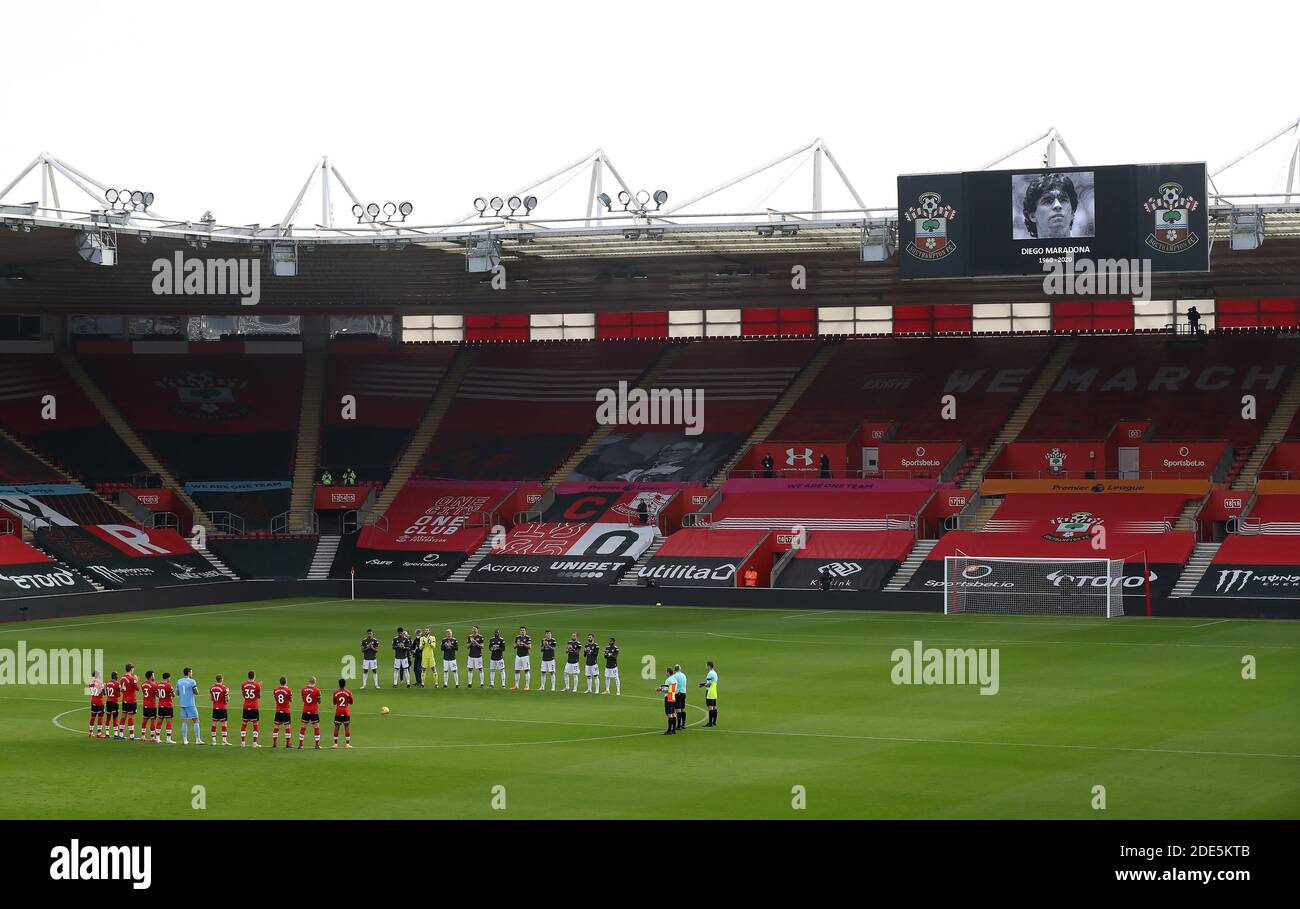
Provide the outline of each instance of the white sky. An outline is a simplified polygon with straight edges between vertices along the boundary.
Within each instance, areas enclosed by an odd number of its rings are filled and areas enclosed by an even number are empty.
[[[363,201],[412,200],[416,223],[445,223],[465,213],[476,195],[502,194],[602,146],[634,189],[668,189],[671,205],[820,136],[826,140],[868,205],[893,206],[897,173],[973,169],[1054,125],[1083,164],[1194,160],[1220,164],[1300,116],[1296,55],[1300,3],[1276,2],[903,3],[675,1],[585,4],[556,0],[473,2],[85,2],[8,3],[0,14],[0,188],[44,149],[109,184],[156,192],[156,211],[193,220],[209,208],[221,223],[278,222],[319,155],[327,153]],[[1283,139],[1218,182],[1223,192],[1277,191],[1292,149]],[[750,210],[786,173],[780,170],[691,211]],[[537,217],[580,216],[588,187],[584,175],[539,207]],[[766,200],[774,208],[807,208],[810,203],[810,167]],[[828,167],[825,205],[849,205]],[[6,201],[39,199],[39,181],[28,179]],[[319,221],[319,197],[307,202],[298,224]],[[336,225],[352,222],[342,196],[335,198]],[[62,204],[82,208],[82,197],[65,184]],[[1007,163],[1034,166],[1041,148]]]

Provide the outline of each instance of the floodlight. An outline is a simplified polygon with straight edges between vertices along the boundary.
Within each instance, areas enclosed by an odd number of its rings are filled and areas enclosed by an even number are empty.
[[[352,206],[352,211],[353,215],[359,219],[363,216],[365,209],[360,203],[357,203]]]
[[[522,200],[517,196],[511,196],[507,201],[507,205],[512,213],[518,210],[522,204]]]
[[[276,277],[295,277],[297,272],[297,245],[291,241],[271,242],[270,251],[270,262],[271,274]]]
[[[143,201],[146,209],[152,206],[155,198],[155,194],[151,192],[144,192]]]
[[[892,241],[888,227],[868,227],[864,225],[860,240],[860,256],[862,262],[880,262],[887,261],[894,253]]]
[[[479,197],[474,200],[473,206],[480,215],[484,214],[487,207],[487,200],[482,197]]]
[[[410,215],[413,210],[413,204],[409,202],[404,202],[399,204],[398,209],[401,214],[405,217]]]
[[[367,204],[366,213],[372,218],[377,216],[380,212],[380,207],[378,203],[372,203]]]
[[[629,192],[625,190],[621,190],[618,194],[618,201],[625,206],[629,205],[631,201],[631,196]]]
[[[77,232],[77,246],[80,257],[91,264],[108,267],[117,265],[117,242],[116,233],[111,230],[88,231]]]
[[[646,190],[637,191],[636,198],[637,203],[643,207],[650,201],[650,195]]]
[[[536,207],[538,203],[537,197],[533,195],[526,196],[523,201],[524,207],[526,211],[530,211]]]
[[[491,206],[495,213],[499,213],[504,206],[504,200],[498,196],[494,196],[491,200]]]
[[[390,218],[396,214],[397,208],[395,204],[391,202],[386,202],[383,207],[384,214]]]
[[[135,205],[142,205],[144,201],[144,193],[141,191],[133,191],[130,196],[130,201]]]
[[[668,193],[661,189],[656,191],[653,196],[654,200],[657,205],[661,206],[668,200]]]
[[[1264,220],[1262,212],[1258,207],[1242,209],[1234,207],[1231,214],[1230,241],[1230,249],[1243,251],[1257,249],[1262,243],[1264,239]]]
[[[110,189],[106,191],[105,196],[106,200],[110,203],[116,203],[118,199],[118,191],[115,189]]]
[[[612,206],[612,201],[610,196],[606,193],[603,192],[597,195],[597,200],[609,210]]]

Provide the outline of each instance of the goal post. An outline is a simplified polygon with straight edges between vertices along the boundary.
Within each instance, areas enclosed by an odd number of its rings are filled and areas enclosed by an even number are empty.
[[[1104,558],[1034,558],[976,557],[958,553],[944,559],[944,614],[964,613],[1117,617],[1123,615],[1124,561]]]

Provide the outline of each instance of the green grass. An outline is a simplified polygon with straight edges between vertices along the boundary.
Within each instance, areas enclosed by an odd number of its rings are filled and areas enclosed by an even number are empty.
[[[1131,618],[1112,620],[724,609],[643,608],[501,603],[450,604],[403,601],[274,601],[0,626],[0,646],[103,648],[107,668],[196,669],[202,693],[218,670],[233,684],[253,667],[269,690],[281,673],[297,688],[313,673],[328,691],[368,625],[386,642],[398,624],[454,628],[463,645],[471,622],[510,633],[523,622],[537,640],[548,625],[563,639],[572,631],[617,636],[622,649],[623,697],[469,690],[357,690],[353,751],[300,752],[88,741],[84,733],[87,701],[75,686],[0,686],[1,818],[23,818],[1098,818],[1300,818],[1300,623]],[[998,647],[1001,691],[988,697],[969,686],[897,686],[891,683],[891,652],[918,639],[933,647]],[[655,681],[641,678],[642,656],[684,664],[696,706],[705,659],[715,660],[720,676],[720,726],[665,738]],[[1258,679],[1242,680],[1240,662],[1247,653],[1258,661]],[[1093,786],[1106,787],[1106,811],[1091,809]],[[791,810],[794,786],[806,789],[806,810]],[[494,786],[505,786],[506,810],[491,808]],[[206,810],[191,808],[195,785],[206,788]],[[391,661],[385,649],[381,665],[391,686]]]

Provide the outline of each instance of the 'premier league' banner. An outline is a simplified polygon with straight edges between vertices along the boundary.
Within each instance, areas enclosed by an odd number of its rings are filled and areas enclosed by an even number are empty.
[[[1041,274],[1050,263],[1080,260],[1150,260],[1152,271],[1206,271],[1210,267],[1206,167],[1201,163],[1067,167],[902,176],[898,178],[899,274],[906,279]]]

